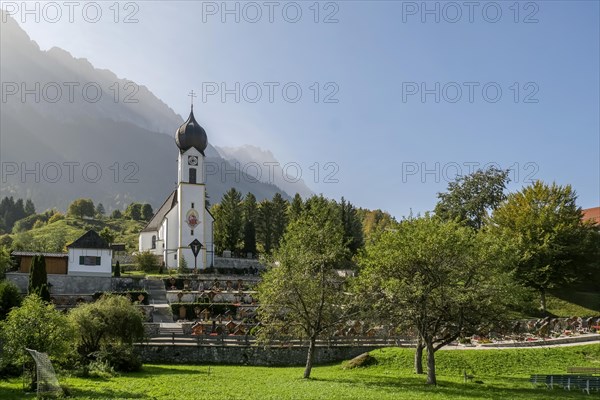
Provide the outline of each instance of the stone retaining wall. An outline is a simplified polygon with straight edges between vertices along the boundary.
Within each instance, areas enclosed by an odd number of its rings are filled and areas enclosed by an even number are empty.
[[[136,345],[136,349],[144,363],[191,364],[203,364],[207,363],[261,366],[302,366],[306,363],[307,347],[282,348],[276,347],[243,346],[227,347],[203,346],[166,345]],[[373,351],[378,347],[365,347],[337,346],[335,347],[316,347],[314,360],[315,364],[323,364],[342,361],[353,358],[365,352]]]
[[[86,276],[75,276],[69,275],[47,274],[50,285],[50,294],[62,295],[67,294],[71,295],[86,294],[92,294],[96,292],[132,290],[141,288],[141,279]],[[6,279],[17,285],[22,293],[26,293],[28,287],[29,273],[10,272],[6,274]]]

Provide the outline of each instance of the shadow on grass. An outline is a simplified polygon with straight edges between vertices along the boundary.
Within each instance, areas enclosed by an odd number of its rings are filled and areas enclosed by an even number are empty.
[[[376,387],[389,393],[410,392],[422,395],[440,394],[452,399],[455,395],[460,398],[471,398],[480,399],[484,397],[497,398],[533,400],[545,400],[549,398],[589,398],[579,390],[567,391],[560,389],[549,390],[545,388],[531,386],[527,378],[505,377],[507,378],[490,377],[491,382],[485,383],[486,377],[482,377],[484,384],[453,382],[438,378],[438,386],[427,385],[425,375],[417,377],[395,376],[383,377],[379,375],[362,374],[354,378],[310,378],[311,381],[343,384],[352,387]],[[498,386],[498,380],[505,384]]]
[[[123,374],[123,376],[127,376],[129,378],[145,378],[149,376],[172,375],[208,375],[209,366],[198,366],[194,368],[187,368],[184,366],[166,366],[148,365],[144,365],[141,371],[137,372]],[[214,366],[210,366],[211,370],[214,369]]]
[[[600,314],[600,296],[595,292],[589,292],[573,290],[564,290],[562,291],[551,291],[551,295],[557,298],[566,302],[571,303],[590,310],[596,311]]]

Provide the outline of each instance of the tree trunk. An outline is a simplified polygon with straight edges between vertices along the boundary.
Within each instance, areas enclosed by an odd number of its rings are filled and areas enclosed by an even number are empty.
[[[431,343],[426,343],[427,353],[427,385],[437,385],[435,366],[435,360],[433,344]]]
[[[545,289],[541,289],[540,292],[540,305],[541,311],[545,313],[546,311],[546,294]]]
[[[422,341],[420,338],[417,343],[414,361],[415,374],[423,374],[423,367],[422,362],[423,350],[424,346]]]
[[[311,336],[309,341],[309,345],[307,359],[303,378],[306,379],[310,378],[312,367],[314,354],[316,338],[315,336]]]

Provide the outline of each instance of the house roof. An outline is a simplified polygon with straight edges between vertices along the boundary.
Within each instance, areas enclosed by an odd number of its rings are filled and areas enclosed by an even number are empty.
[[[17,256],[31,256],[42,255],[46,257],[57,258],[66,258],[68,257],[68,253],[60,253],[44,252],[22,251],[13,251],[10,255]]]
[[[600,207],[596,207],[594,208],[590,208],[582,210],[583,214],[583,216],[582,220],[585,221],[591,221],[595,223],[596,224],[600,224]]]
[[[94,230],[90,230],[76,240],[70,244],[65,247],[70,248],[74,248],[97,249],[110,249],[110,247],[106,241]]]
[[[174,208],[177,203],[177,189],[175,189],[168,197],[159,209],[148,223],[142,230],[141,232],[149,232],[158,231],[162,222],[169,211]]]

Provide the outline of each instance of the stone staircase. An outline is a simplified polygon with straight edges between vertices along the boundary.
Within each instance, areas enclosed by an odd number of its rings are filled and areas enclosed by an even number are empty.
[[[173,322],[173,317],[170,305],[167,299],[165,286],[163,280],[146,280],[145,286],[149,296],[150,305],[154,307],[153,322],[161,323],[161,330],[163,322],[164,323],[168,324]]]

